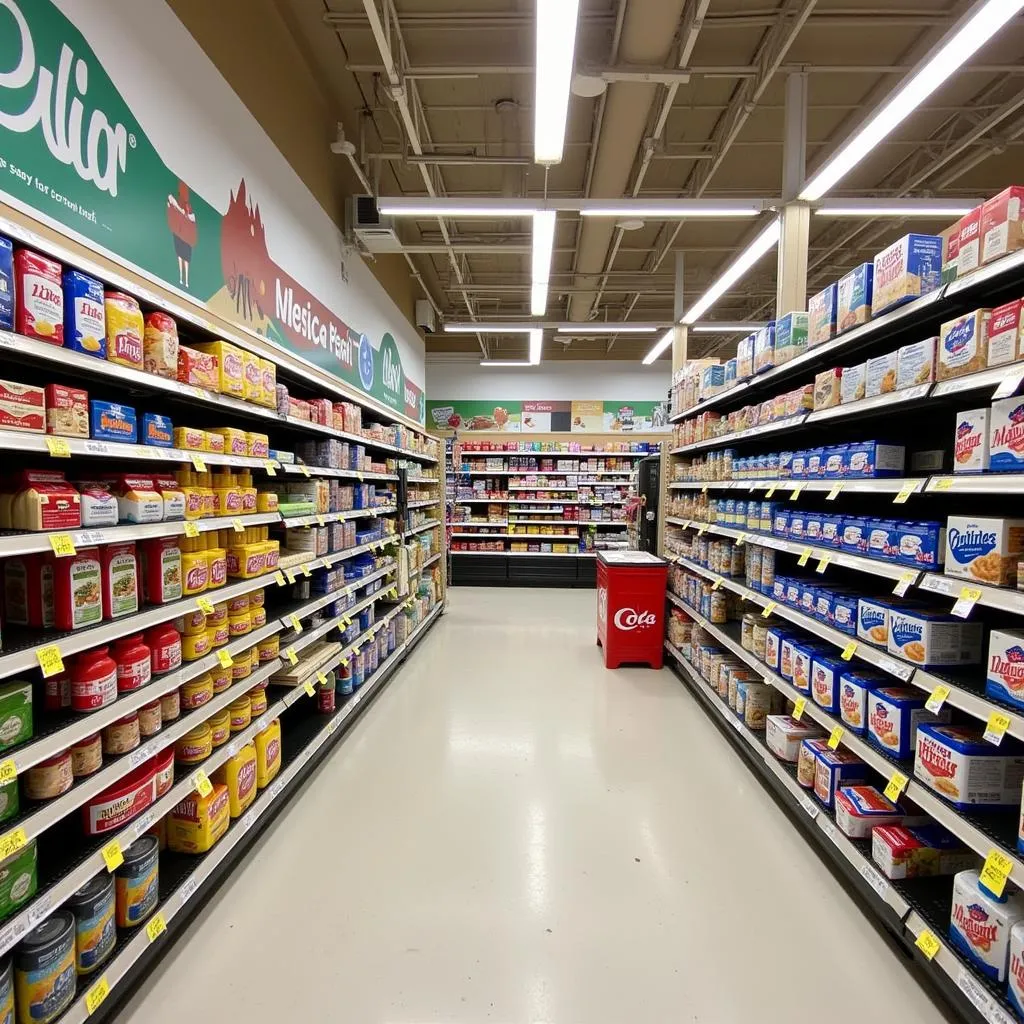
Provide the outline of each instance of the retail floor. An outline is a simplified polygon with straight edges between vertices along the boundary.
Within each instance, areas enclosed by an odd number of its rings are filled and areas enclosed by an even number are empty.
[[[828,1021],[863,1024],[865,1004],[854,991],[885,993],[885,1019],[911,1024],[944,1018],[745,767],[670,669],[605,671],[594,643],[594,591],[454,589],[448,612],[233,878],[208,905],[119,1019],[139,1024],[180,1024],[182,1016],[260,1024],[302,1020],[381,1024],[637,1024]]]

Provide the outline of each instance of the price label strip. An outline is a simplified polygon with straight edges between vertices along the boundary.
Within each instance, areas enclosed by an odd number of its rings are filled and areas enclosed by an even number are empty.
[[[198,525],[195,522],[187,521],[184,524],[184,533],[186,537],[195,539],[200,536],[200,530]]]
[[[322,687],[328,686],[328,678],[324,672],[321,671],[317,673],[317,680]]]
[[[777,607],[777,602],[771,600],[764,608],[762,612],[762,617],[767,618],[774,612]]]
[[[884,791],[886,798],[895,803],[908,784],[909,780],[907,776],[898,771],[894,771]]]
[[[204,798],[210,795],[213,790],[213,786],[205,771],[199,769],[194,776],[194,782],[196,791]]]
[[[274,576],[275,581],[278,586],[286,586],[286,581],[283,572],[277,571]]]
[[[308,697],[314,697],[315,691],[312,681],[306,680],[304,684],[304,688],[306,693]]]
[[[811,547],[805,547],[801,553],[798,563],[799,567],[806,567],[813,552]]]
[[[101,852],[108,872],[112,873],[123,864],[124,858],[120,843],[115,839],[102,848]]]
[[[198,598],[196,603],[200,611],[205,615],[214,615],[214,604],[207,598]]]
[[[237,518],[232,519],[232,527],[235,533],[239,533],[244,532],[245,527],[244,526],[241,519],[236,517]]]
[[[722,586],[725,580],[721,577],[718,577],[714,582],[712,588],[713,591],[718,591]]]
[[[206,464],[202,456],[194,453],[191,457],[191,461],[194,467],[197,472],[206,472],[207,468]]]
[[[841,654],[842,659],[846,661],[850,661],[856,653],[858,646],[855,641],[851,641],[845,647]]]
[[[969,587],[966,586],[961,588],[958,600],[954,603],[951,613],[955,616],[965,619],[969,617],[974,606],[982,597],[982,589]]]
[[[225,649],[219,649],[217,653],[218,660],[222,668],[227,669],[232,667],[234,663],[231,654]]]
[[[938,491],[946,491],[951,489],[953,485],[953,479],[949,477],[944,477],[936,480],[933,490]]]
[[[293,667],[298,663],[298,658],[294,648],[290,647],[286,649],[286,656]]]
[[[5,784],[14,781],[17,777],[17,771],[15,762],[13,758],[9,758],[0,763],[0,784]]]
[[[793,501],[797,499],[802,491],[804,486],[804,483],[797,483],[793,488],[791,492],[789,500]]]
[[[893,500],[893,504],[903,504],[907,502],[909,498],[916,490],[917,484],[910,484],[912,485],[905,486],[898,492]]]

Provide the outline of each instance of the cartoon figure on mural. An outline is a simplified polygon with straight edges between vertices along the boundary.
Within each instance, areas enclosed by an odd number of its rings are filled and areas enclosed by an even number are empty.
[[[196,217],[191,205],[189,189],[186,183],[178,181],[178,196],[167,195],[167,213],[168,225],[173,238],[179,273],[179,284],[185,288],[189,288],[189,273],[193,250],[197,242],[197,228]]]

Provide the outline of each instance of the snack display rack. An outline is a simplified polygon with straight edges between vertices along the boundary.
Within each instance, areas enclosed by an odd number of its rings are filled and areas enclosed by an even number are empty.
[[[10,883],[0,894],[0,990],[16,975],[26,940],[35,929],[68,916],[83,887],[122,870],[134,843],[156,837],[160,850],[139,914],[127,925],[111,916],[101,930],[111,945],[88,973],[61,969],[52,980],[61,1023],[106,1017],[168,949],[168,940],[243,859],[258,834],[293,795],[443,612],[447,585],[440,444],[416,423],[359,394],[317,367],[226,321],[213,321],[189,305],[16,220],[0,216],[0,235],[139,300],[143,311],[173,317],[185,346],[222,342],[275,364],[278,404],[245,399],[0,329],[0,377],[32,391],[53,384],[140,410],[165,423],[189,423],[188,435],[266,438],[245,454],[154,443],[139,430],[136,443],[43,430],[0,429],[7,482],[26,471],[63,474],[67,481],[102,481],[132,473],[140,493],[164,477],[165,516],[139,523],[119,510],[110,524],[0,530],[5,609],[0,656],[1,703],[12,688],[27,701],[14,712],[4,703],[3,720],[27,725],[12,742],[5,728],[0,755],[0,854]],[[131,550],[133,610],[65,630],[45,622],[16,625],[10,610],[22,597],[24,565],[50,580],[62,561],[113,549]],[[108,694],[92,711],[71,703],[79,658],[110,647],[119,652],[158,633],[175,637],[177,655],[169,667],[145,660],[145,683]],[[170,821],[206,805],[219,830],[190,853],[166,839]],[[165,579],[181,582],[182,592],[159,600],[142,564],[145,545],[164,544],[182,559]],[[135,794],[109,826],[88,826],[95,806],[120,788]],[[218,514],[167,515],[179,485],[187,501],[206,488]],[[213,579],[214,554],[208,554],[201,586],[185,572],[184,551],[220,551],[226,578]],[[154,708],[179,710],[115,747],[114,731]],[[263,751],[257,772],[223,783],[250,749]],[[168,765],[152,788],[129,791],[130,782],[156,762]],[[70,750],[76,773],[44,796],[32,787],[53,786]],[[90,745],[98,760],[79,775],[76,751]],[[245,484],[258,506],[227,505]],[[307,417],[311,407],[336,407],[330,422]],[[70,948],[81,952],[80,927]]]
[[[1009,999],[1006,980],[992,980],[950,937],[953,873],[892,878],[874,854],[871,831],[852,839],[838,824],[834,800],[820,800],[796,764],[779,757],[766,740],[766,718],[777,717],[816,729],[809,737],[856,766],[856,781],[841,784],[878,787],[907,827],[940,825],[961,861],[954,871],[973,866],[1011,896],[1024,887],[1024,834],[1021,830],[1020,782],[1024,753],[1024,703],[1017,679],[998,692],[991,684],[995,634],[1024,637],[1024,575],[1017,570],[1022,533],[997,553],[1002,560],[999,580],[950,557],[949,537],[966,521],[1005,525],[1020,519],[1017,497],[1024,489],[1023,472],[963,471],[956,444],[965,414],[1013,400],[1024,380],[1024,349],[1009,363],[817,410],[809,408],[759,424],[692,439],[680,432],[665,458],[663,555],[671,561],[667,615],[669,662],[734,747],[859,898],[860,905],[902,946],[922,980],[936,987],[963,1018],[1001,1024],[1022,1019]],[[706,413],[716,417],[810,383],[828,367],[845,366],[940,334],[941,326],[978,308],[1010,303],[1024,294],[1024,252],[1018,252],[951,282],[671,416],[678,429]],[[993,808],[954,804],[922,763],[917,745],[898,758],[878,740],[877,723],[848,710],[815,659],[878,687],[894,687],[929,720],[964,729],[1016,771],[1015,800]],[[901,462],[886,475],[849,473],[838,455],[836,474],[791,473],[790,454],[821,453],[858,449],[864,438],[902,450]],[[965,628],[949,657],[892,633],[895,623],[932,614],[953,630]],[[811,670],[805,680],[784,672],[773,645],[772,629],[809,648]],[[864,602],[889,603],[885,643],[864,626]],[[750,714],[729,684],[733,673],[759,687],[765,703]],[[901,546],[871,539],[897,536],[939,537]],[[763,565],[755,579],[749,565]]]

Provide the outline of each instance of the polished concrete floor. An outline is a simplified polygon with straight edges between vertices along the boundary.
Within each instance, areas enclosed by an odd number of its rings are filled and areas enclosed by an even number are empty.
[[[356,1024],[653,1024],[811,1021],[862,1024],[869,1006],[884,1007],[882,1019],[912,1024],[943,1018],[669,669],[604,671],[594,640],[595,592],[455,589],[447,613],[326,764],[184,935],[120,1018],[136,1024],[178,1024],[184,1018],[266,1024],[279,1021],[335,1021]]]

